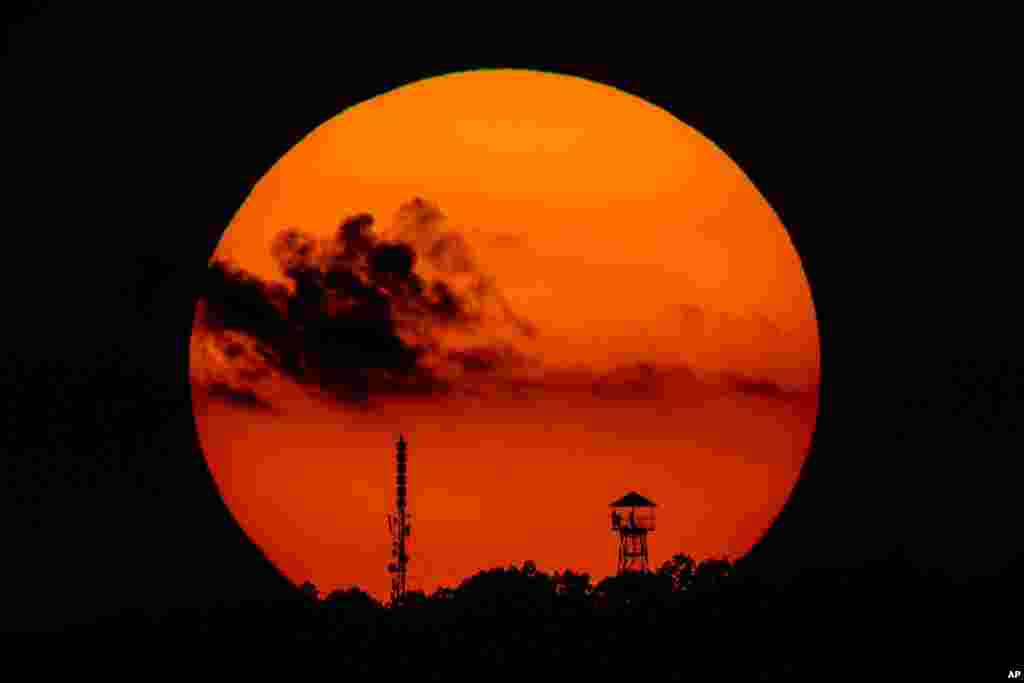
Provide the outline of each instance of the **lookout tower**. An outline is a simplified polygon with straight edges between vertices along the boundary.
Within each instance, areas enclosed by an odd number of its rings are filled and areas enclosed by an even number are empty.
[[[392,539],[392,562],[388,564],[388,570],[392,577],[391,605],[396,606],[404,601],[407,585],[407,567],[408,563],[407,540],[411,533],[410,518],[406,508],[407,444],[401,434],[397,443],[396,466],[397,470],[396,483],[396,512],[387,516],[387,527]]]
[[[655,530],[654,503],[635,492],[631,492],[611,504],[612,530],[619,534],[618,564],[618,575],[628,571],[647,572],[649,560],[647,538],[648,533]]]

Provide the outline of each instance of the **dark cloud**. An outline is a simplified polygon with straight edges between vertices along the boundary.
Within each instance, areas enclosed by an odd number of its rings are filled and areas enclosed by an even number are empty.
[[[690,329],[698,329],[708,326],[725,329],[730,333],[749,337],[781,339],[786,335],[779,326],[769,318],[758,314],[743,316],[721,311],[717,311],[693,304],[684,303],[675,306],[682,320]]]
[[[566,369],[544,368],[510,344],[494,342],[442,349],[444,331],[477,334],[505,324],[526,338],[537,334],[533,325],[515,313],[492,278],[482,272],[462,235],[447,228],[444,213],[420,197],[400,207],[390,240],[376,235],[371,214],[349,216],[327,239],[318,239],[293,228],[282,230],[271,242],[271,254],[288,285],[266,282],[228,262],[213,261],[205,276],[198,320],[215,348],[212,376],[206,380],[210,396],[242,406],[265,409],[266,403],[247,387],[273,372],[284,376],[329,399],[365,408],[374,396],[434,396],[452,393],[486,395],[496,392],[526,395],[535,391],[588,393],[602,400],[657,400],[669,397],[697,397],[724,390],[788,400],[796,393],[772,381],[731,374],[709,384],[688,367],[635,363],[600,374],[586,368]],[[695,306],[682,306],[683,315],[700,322],[707,314]]]
[[[244,408],[265,411],[271,411],[272,407],[269,403],[260,397],[252,390],[246,387],[236,387],[222,381],[212,381],[206,387],[207,394],[210,398],[223,401]]]
[[[241,356],[245,353],[245,348],[243,344],[235,339],[224,344],[223,347],[225,354],[228,358],[236,358]]]
[[[708,395],[712,387],[700,379],[693,369],[685,365],[659,365],[648,362],[639,362],[618,367],[599,376],[592,381],[591,392],[595,397],[606,399],[634,399],[641,400],[662,399],[671,397],[675,400],[687,396]]]
[[[401,243],[379,244],[370,253],[370,273],[371,279],[381,282],[388,281],[392,279],[408,279],[412,273],[415,260],[415,254],[409,245]]]
[[[813,394],[817,386],[817,373],[811,369],[802,347],[804,342],[767,317],[758,314],[743,316],[714,310],[691,304],[678,304],[677,308],[682,323],[681,334],[704,339],[705,344],[712,342],[735,359],[735,367],[746,368],[739,372],[724,372],[721,378],[732,390],[752,395],[781,398],[788,398]],[[748,374],[763,375],[753,377]]]
[[[480,274],[467,242],[460,233],[447,228],[445,215],[433,204],[421,198],[416,198],[400,206],[395,218],[396,238],[412,247],[434,269],[447,275],[460,274]]]
[[[634,365],[620,367],[598,378],[593,384],[592,391],[595,396],[606,398],[651,398],[660,397],[664,391],[664,381],[662,376],[651,363],[638,363]]]
[[[519,333],[528,338],[535,338],[538,333],[537,328],[530,321],[515,314],[510,305],[504,297],[499,294],[498,299],[501,306],[505,322],[513,326]]]
[[[247,357],[259,356],[268,367],[340,402],[364,404],[374,395],[433,395],[450,391],[450,383],[426,359],[439,356],[439,331],[448,328],[473,331],[488,323],[485,310],[496,307],[522,334],[535,334],[531,325],[515,316],[491,279],[480,272],[462,236],[442,228],[444,216],[435,205],[418,198],[403,206],[396,220],[398,237],[391,241],[380,240],[373,230],[374,218],[362,213],[344,220],[332,237],[322,241],[295,229],[285,229],[272,241],[271,252],[281,272],[293,286],[270,284],[229,263],[214,261],[208,270],[202,293],[202,324],[215,338],[228,362],[247,354],[245,346],[229,335],[239,332],[255,343]],[[507,349],[482,348],[450,352],[446,360],[468,371],[482,371],[510,363],[514,354]],[[429,279],[417,270],[424,262],[433,275]]]
[[[729,387],[734,391],[749,395],[787,400],[804,396],[809,392],[804,390],[788,388],[779,383],[769,379],[761,378],[753,378],[734,373],[726,373],[724,377]]]
[[[446,216],[433,204],[421,198],[415,198],[400,207],[395,217],[397,239],[409,244],[418,254],[422,254],[427,265],[444,276],[469,276],[469,283],[466,287],[473,301],[491,303],[499,310],[502,321],[524,336],[534,338],[537,333],[537,328],[527,320],[517,315],[491,278],[480,270],[463,235],[456,231],[448,229]]]
[[[439,236],[430,246],[426,256],[433,264],[443,272],[454,273],[467,273],[474,271],[474,264],[469,256],[469,252],[464,239],[460,234],[448,232]]]
[[[593,380],[592,393],[598,398],[609,399],[654,400],[668,398],[675,400],[688,396],[709,398],[727,392],[784,400],[795,400],[805,398],[811,394],[803,389],[787,387],[773,380],[759,377],[751,377],[738,373],[710,374],[703,378],[693,369],[684,365],[659,365],[647,362],[641,362],[615,368]]]
[[[531,364],[530,358],[511,347],[505,346],[493,346],[491,347],[479,347],[448,351],[446,357],[449,362],[467,372],[491,372],[499,370],[523,368]]]

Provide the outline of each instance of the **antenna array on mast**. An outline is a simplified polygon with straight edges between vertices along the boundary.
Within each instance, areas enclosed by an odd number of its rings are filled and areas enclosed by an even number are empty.
[[[396,464],[397,468],[396,485],[396,512],[387,516],[387,526],[392,538],[392,561],[387,567],[392,576],[391,604],[395,607],[404,601],[407,588],[407,568],[408,564],[407,539],[411,533],[410,518],[406,505],[407,463],[406,442],[401,434],[397,443]]]

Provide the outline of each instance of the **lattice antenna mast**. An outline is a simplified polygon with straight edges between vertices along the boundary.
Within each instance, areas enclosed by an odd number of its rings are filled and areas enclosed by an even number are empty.
[[[391,606],[403,604],[407,588],[407,569],[408,563],[407,540],[411,532],[410,519],[406,504],[407,467],[407,443],[401,434],[397,443],[396,466],[397,470],[396,483],[396,512],[387,516],[387,525],[392,541],[392,561],[387,568],[392,577]]]

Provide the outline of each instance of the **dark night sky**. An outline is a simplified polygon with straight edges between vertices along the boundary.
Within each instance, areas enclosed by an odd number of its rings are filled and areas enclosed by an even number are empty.
[[[649,58],[604,51],[577,62],[531,60],[528,41],[502,54],[442,61],[439,38],[420,49],[390,34],[360,38],[354,28],[320,40],[279,25],[276,32],[184,18],[78,15],[68,9],[30,11],[10,26],[3,64],[5,190],[2,202],[6,300],[2,370],[7,422],[2,452],[5,508],[5,628],[49,627],[134,605],[148,606],[284,591],[288,586],[237,528],[221,502],[198,450],[189,403],[186,353],[198,278],[224,227],[258,178],[308,131],[349,105],[411,80],[474,66],[534,67],[570,73],[618,86],[664,107],[714,141],[744,169],[788,227],[812,284],[823,344],[822,411],[811,455],[791,502],[754,555],[766,565],[791,570],[817,565],[854,566],[900,547],[921,571],[936,570],[961,579],[1019,572],[1019,445],[1022,366],[1001,261],[983,213],[942,226],[930,215],[961,185],[923,182],[938,164],[920,107],[941,72],[898,50],[889,55],[826,39],[751,50],[745,59],[664,49]],[[956,129],[943,131],[945,151],[958,145]]]

